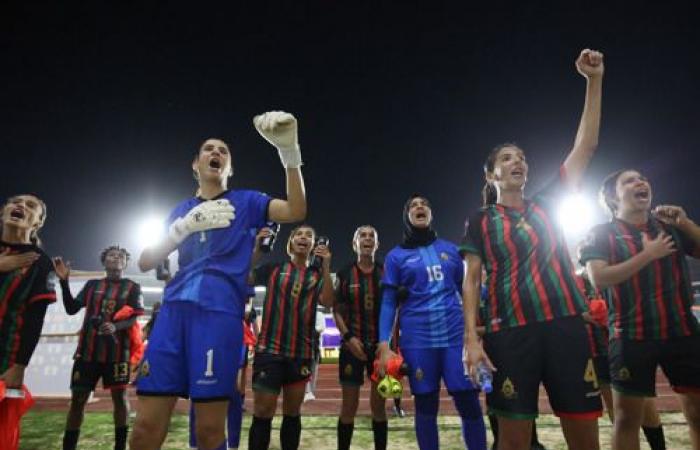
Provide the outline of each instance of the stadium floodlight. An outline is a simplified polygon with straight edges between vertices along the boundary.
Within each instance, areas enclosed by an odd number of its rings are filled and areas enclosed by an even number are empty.
[[[589,198],[582,194],[578,193],[565,197],[560,204],[558,212],[558,220],[565,233],[570,236],[579,236],[589,231],[595,222],[596,214],[593,203]]]
[[[163,219],[155,217],[150,217],[139,223],[136,229],[136,242],[140,249],[149,247],[159,242],[164,233],[164,225],[165,221]]]

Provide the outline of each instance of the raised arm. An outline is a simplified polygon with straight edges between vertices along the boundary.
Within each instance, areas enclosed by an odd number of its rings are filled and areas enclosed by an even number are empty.
[[[292,114],[280,111],[270,111],[257,116],[253,119],[254,125],[259,134],[271,144],[277,148],[282,163],[286,171],[286,200],[280,199],[273,199],[269,204],[268,216],[270,220],[280,223],[298,222],[304,219],[306,215],[306,204],[305,189],[301,169],[302,162],[298,140],[298,127],[297,120]]]
[[[579,73],[586,78],[586,90],[584,106],[573,147],[563,164],[566,174],[566,182],[573,187],[577,187],[598,145],[601,113],[602,84],[604,71],[603,54],[597,51],[586,49],[581,52],[575,63]]]

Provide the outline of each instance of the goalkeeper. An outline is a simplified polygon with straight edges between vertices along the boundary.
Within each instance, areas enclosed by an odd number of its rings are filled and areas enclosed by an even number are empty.
[[[242,345],[242,323],[244,306],[247,295],[247,280],[255,237],[249,230],[262,228],[267,221],[285,223],[303,220],[306,213],[306,202],[301,169],[301,157],[297,137],[297,121],[291,114],[275,111],[257,116],[254,120],[255,128],[266,140],[277,148],[283,165],[286,170],[287,200],[273,199],[259,192],[246,190],[229,190],[228,181],[233,172],[229,146],[219,139],[206,139],[192,161],[192,170],[199,187],[198,196],[181,202],[168,217],[168,237],[140,254],[139,266],[142,271],[152,270],[173,251],[178,250],[179,270],[165,288],[162,307],[141,366],[137,388],[139,407],[129,447],[135,450],[154,450],[160,448],[166,436],[173,408],[178,397],[192,398],[197,418],[195,431],[199,449],[225,450],[225,422],[229,399],[234,396],[238,367],[230,362],[240,359]]]

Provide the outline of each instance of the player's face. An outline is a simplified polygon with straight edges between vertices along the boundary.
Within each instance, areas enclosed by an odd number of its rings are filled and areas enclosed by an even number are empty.
[[[356,233],[354,243],[354,248],[356,253],[361,256],[373,256],[378,247],[378,242],[376,230],[371,227],[361,227]]]
[[[200,181],[219,181],[224,180],[230,175],[232,170],[230,153],[227,144],[218,139],[207,139],[200,149],[197,159],[193,163],[193,169],[198,175]]]
[[[118,250],[115,249],[111,250],[105,255],[104,264],[106,270],[125,270],[127,262],[125,254]]]
[[[415,228],[425,228],[429,227],[432,220],[432,212],[427,199],[421,197],[417,197],[412,199],[409,205],[408,215],[409,221]]]
[[[43,216],[44,212],[42,203],[34,195],[18,195],[10,199],[3,208],[2,213],[2,217],[3,225],[10,226],[22,229],[37,229],[41,227],[43,223]]]
[[[521,149],[513,146],[509,146],[503,148],[499,151],[494,164],[493,176],[493,180],[501,189],[510,190],[522,189],[527,181],[528,167],[524,153]]]
[[[616,200],[618,203],[618,210],[637,211],[647,211],[651,208],[652,194],[651,187],[647,179],[637,171],[630,170],[622,173],[618,176],[616,183]]]
[[[292,237],[291,248],[293,254],[299,254],[308,256],[311,252],[313,248],[314,242],[315,237],[313,228],[308,227],[299,227],[294,233]]]

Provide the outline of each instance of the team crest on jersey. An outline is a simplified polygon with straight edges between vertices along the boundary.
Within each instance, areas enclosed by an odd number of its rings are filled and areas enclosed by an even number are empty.
[[[506,378],[502,385],[501,389],[501,393],[505,399],[515,399],[518,395],[513,383],[510,378]]]
[[[150,374],[150,365],[148,361],[149,360],[144,360],[144,361],[141,366],[140,371],[140,376],[145,377],[149,376]]]
[[[351,376],[353,372],[353,368],[351,364],[347,364],[344,369],[344,375],[347,376]]]
[[[307,365],[302,365],[300,369],[300,374],[305,377],[309,375],[310,375],[310,371]]]
[[[424,374],[423,370],[419,367],[418,367],[415,372],[415,377],[417,381],[419,381],[423,380],[424,376]]]
[[[624,367],[623,367],[618,371],[617,375],[617,379],[621,381],[626,381],[630,379],[631,375],[631,374],[628,368]]]
[[[446,261],[449,260],[449,255],[445,252],[441,252],[440,257],[441,259]]]
[[[116,301],[112,299],[106,302],[105,309],[108,314],[112,314],[116,305]]]

